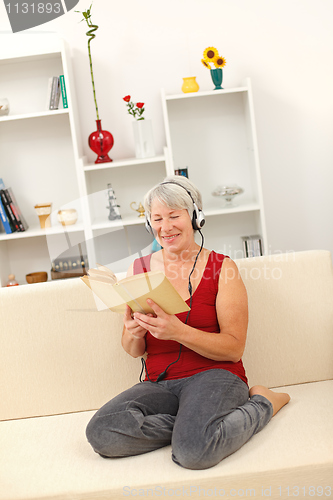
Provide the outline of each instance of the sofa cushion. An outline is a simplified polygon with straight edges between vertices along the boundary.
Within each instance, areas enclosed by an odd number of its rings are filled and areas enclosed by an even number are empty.
[[[331,254],[327,251],[307,251],[272,255],[236,261],[248,292],[249,308],[249,324],[247,341],[243,359],[250,385],[260,384],[271,387],[323,380],[333,379],[333,275]]]
[[[212,497],[249,496],[278,498],[291,496],[308,497],[320,496],[329,497],[332,493],[333,461],[332,437],[333,433],[333,380],[281,388],[289,392],[292,398],[289,404],[280,411],[263,430],[235,453],[213,468],[202,471],[184,469],[171,462],[171,446],[140,456],[120,459],[104,459],[95,454],[85,439],[85,427],[94,412],[88,412],[1,422],[0,427],[0,500],[85,500],[108,500],[134,496],[151,498],[156,496],[167,497],[174,496],[195,498]]]

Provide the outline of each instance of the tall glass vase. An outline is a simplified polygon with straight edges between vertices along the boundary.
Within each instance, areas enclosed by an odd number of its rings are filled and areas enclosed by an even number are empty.
[[[152,125],[151,120],[147,119],[142,120],[138,120],[133,122],[133,129],[135,144],[135,152],[136,158],[144,158],[151,157],[155,156],[155,150],[154,145]]]
[[[215,86],[214,90],[224,89],[223,88],[221,85],[223,80],[223,72],[222,68],[216,68],[210,70],[212,80]]]
[[[113,160],[107,155],[113,146],[114,142],[113,136],[110,132],[103,130],[102,131],[101,120],[96,120],[97,130],[90,135],[88,140],[89,146],[98,156],[95,162],[96,163],[112,162]]]

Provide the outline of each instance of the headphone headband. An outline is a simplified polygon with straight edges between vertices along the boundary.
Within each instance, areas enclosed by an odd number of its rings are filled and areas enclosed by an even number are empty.
[[[194,203],[195,203],[193,198],[192,195],[189,190],[179,183],[174,181],[166,181],[159,184],[161,185],[170,184],[174,184],[182,188],[187,192],[191,199],[194,205]]]
[[[166,181],[159,184],[161,185],[170,184],[174,184],[181,187],[182,188],[187,192],[191,199],[193,204],[192,226],[194,230],[200,230],[203,226],[205,223],[205,217],[203,211],[198,209],[197,205],[196,204],[190,191],[185,187],[179,183],[174,181]],[[145,226],[148,232],[154,235],[153,231],[149,218],[147,215],[145,215],[146,219]]]

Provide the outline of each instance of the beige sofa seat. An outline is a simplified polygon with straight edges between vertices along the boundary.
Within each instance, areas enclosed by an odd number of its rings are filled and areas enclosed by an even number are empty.
[[[149,490],[162,497],[176,496],[185,497],[191,491],[191,498],[200,498],[209,496],[209,490],[221,491],[216,497],[240,497],[251,496],[262,497],[262,489],[271,493],[271,498],[286,498],[293,495],[299,486],[299,496],[303,498],[303,490],[311,497],[311,487],[332,486],[333,470],[333,449],[332,445],[333,427],[333,381],[288,386],[292,400],[290,405],[277,414],[263,431],[253,437],[243,448],[214,467],[203,471],[190,471],[172,463],[170,446],[145,455],[121,459],[103,459],[94,453],[84,438],[85,427],[94,412],[86,412],[2,422],[0,438],[1,456],[0,482],[1,486],[0,498],[5,500],[20,499],[75,499],[100,500],[139,496],[149,497]],[[178,493],[184,488],[183,494]]]
[[[184,498],[269,496],[273,498],[333,496],[333,279],[331,255],[325,251],[312,251],[241,260],[237,261],[248,291],[250,310],[248,341],[244,358],[250,384],[260,383],[288,391],[292,398],[290,403],[277,414],[265,428],[238,451],[213,468],[202,471],[192,471],[179,467],[171,461],[171,446],[140,456],[122,459],[103,459],[93,452],[85,437],[85,427],[96,409],[120,391],[138,381],[141,363],[125,354],[120,345],[122,318],[108,311],[97,311],[93,296],[79,279],[0,290],[0,301],[2,325],[0,340],[0,500],[75,499],[117,499],[136,496],[152,498],[176,496]]]

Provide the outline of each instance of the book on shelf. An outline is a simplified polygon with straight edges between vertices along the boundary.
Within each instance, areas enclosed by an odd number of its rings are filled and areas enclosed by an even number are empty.
[[[175,175],[178,175],[183,176],[187,178],[188,178],[188,167],[184,168],[178,169],[175,169]]]
[[[0,191],[1,209],[2,207],[1,215],[1,219],[7,234],[10,234],[15,231],[22,232],[29,228],[24,218],[16,201],[15,197],[11,188],[6,188],[2,179],[0,179]],[[7,223],[4,220],[2,211],[6,215]]]
[[[11,234],[13,231],[9,222],[9,220],[2,201],[1,196],[0,199],[0,218],[1,222],[0,226],[2,225],[6,233],[7,234]]]
[[[68,104],[66,88],[65,80],[64,75],[60,75],[59,80],[60,80],[60,84],[62,99],[63,107],[64,109],[68,108]]]
[[[48,92],[48,109],[51,110],[55,110],[59,108],[60,94],[61,93],[60,86],[60,79],[58,76],[54,76],[49,79]]]
[[[12,210],[13,212],[19,227],[18,231],[22,232],[27,230],[28,229],[28,225],[20,209],[13,192],[12,188],[9,187],[4,190],[6,194]]]
[[[88,275],[80,278],[99,298],[107,308],[114,312],[123,314],[126,309],[126,304],[131,308],[133,312],[151,313],[155,312],[147,305],[147,299],[150,298],[168,314],[176,314],[190,310],[190,308],[178,293],[164,274],[160,271],[152,271],[125,278],[118,281],[116,276],[111,270],[104,266],[97,264],[97,269],[88,269]]]
[[[4,189],[0,189],[0,195],[2,202],[3,205],[12,230],[12,232],[18,231],[19,227],[10,203],[6,193]]]
[[[244,256],[247,257],[251,257],[262,256],[263,254],[263,244],[262,239],[260,235],[251,235],[249,236],[244,236],[242,237]]]

